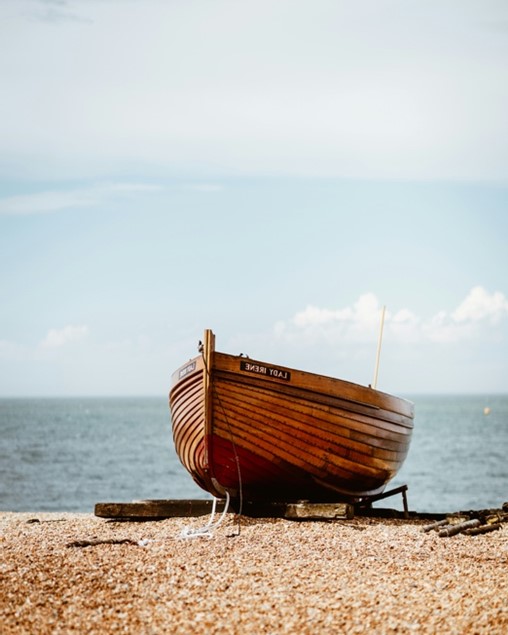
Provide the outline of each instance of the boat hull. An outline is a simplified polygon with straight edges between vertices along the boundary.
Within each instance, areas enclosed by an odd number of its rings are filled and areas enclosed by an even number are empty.
[[[400,468],[408,453],[412,434],[414,411],[411,402],[369,388],[341,380],[256,361],[215,351],[211,331],[203,354],[179,369],[173,377],[170,400],[175,448],[184,466],[201,487],[215,496],[224,497],[226,491],[233,497],[254,501],[296,500],[305,499],[313,501],[357,500],[381,493]]]

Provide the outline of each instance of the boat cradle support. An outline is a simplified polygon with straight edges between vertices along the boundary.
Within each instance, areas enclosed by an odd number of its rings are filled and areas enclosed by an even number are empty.
[[[408,486],[405,484],[403,485],[376,495],[362,497],[361,501],[354,504],[355,511],[366,510],[371,510],[372,503],[399,494],[402,496],[404,518],[409,518],[409,512],[407,498],[407,494]]]

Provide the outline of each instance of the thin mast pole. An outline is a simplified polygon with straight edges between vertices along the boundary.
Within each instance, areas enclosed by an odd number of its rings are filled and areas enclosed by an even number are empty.
[[[386,306],[383,306],[379,333],[377,349],[375,370],[373,384],[372,386],[375,390],[377,387],[378,375],[380,359],[381,348],[383,332],[384,323]]]

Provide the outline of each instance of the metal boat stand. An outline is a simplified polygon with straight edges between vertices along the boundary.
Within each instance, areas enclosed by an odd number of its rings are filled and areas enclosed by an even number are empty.
[[[358,502],[354,504],[355,511],[364,510],[370,510],[373,502],[387,498],[401,493],[402,497],[404,514],[404,518],[409,518],[409,512],[406,493],[408,489],[408,485],[402,485],[402,486],[386,491],[380,494],[364,497]]]

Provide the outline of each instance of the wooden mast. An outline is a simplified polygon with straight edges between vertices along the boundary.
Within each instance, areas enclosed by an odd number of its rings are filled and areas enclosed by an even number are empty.
[[[377,349],[375,369],[374,378],[372,386],[375,390],[377,388],[378,374],[379,368],[381,347],[382,341],[384,323],[386,306],[383,306],[381,317],[380,329],[379,333]]]

